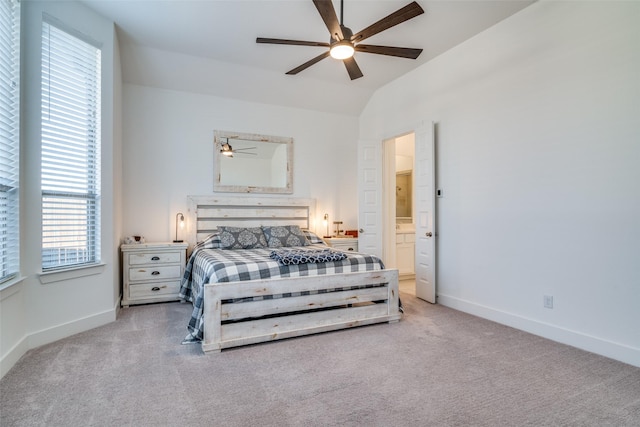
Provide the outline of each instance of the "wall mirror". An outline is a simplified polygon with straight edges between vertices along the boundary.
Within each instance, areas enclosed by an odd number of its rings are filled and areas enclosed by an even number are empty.
[[[413,192],[412,187],[412,171],[407,171],[396,172],[396,219],[400,222],[411,222],[412,218],[412,196]]]
[[[214,131],[214,191],[221,192],[254,193],[270,193],[289,194],[293,193],[293,138],[266,135],[221,131]]]

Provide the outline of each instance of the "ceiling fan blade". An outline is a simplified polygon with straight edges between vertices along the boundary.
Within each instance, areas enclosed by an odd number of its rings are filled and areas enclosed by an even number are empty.
[[[354,80],[364,76],[360,69],[358,65],[353,57],[349,57],[351,58],[344,59],[343,61],[347,70],[351,80]]]
[[[399,57],[405,58],[416,59],[420,55],[423,50],[414,48],[394,47],[373,45],[363,44],[359,44],[355,46],[355,50],[359,52]]]
[[[417,16],[425,12],[418,3],[415,1],[402,8],[355,34],[351,39],[352,42],[360,42],[374,35]]]
[[[308,41],[290,40],[286,39],[264,38],[258,37],[256,40],[257,43],[272,44],[292,45],[307,46],[330,47],[329,43],[318,42]]]
[[[294,75],[302,71],[318,62],[323,59],[329,56],[329,51],[327,51],[322,54],[291,70],[286,73],[288,75]]]
[[[344,39],[344,37],[333,4],[331,0],[313,0],[313,2],[321,16],[328,30],[331,35],[331,37],[339,41]]]

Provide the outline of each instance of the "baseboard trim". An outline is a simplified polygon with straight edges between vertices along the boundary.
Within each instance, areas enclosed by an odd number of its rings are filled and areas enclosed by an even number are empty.
[[[8,372],[29,349],[28,344],[28,339],[26,335],[8,351],[5,356],[0,359],[0,380]]]
[[[116,305],[111,309],[69,322],[26,335],[8,351],[6,355],[0,359],[0,378],[2,378],[19,360],[28,350],[62,339],[115,321],[119,307],[119,300]]]
[[[454,297],[438,294],[438,303],[444,306],[502,324],[564,344],[597,354],[635,366],[640,367],[640,349],[585,334],[542,322],[492,308]]]
[[[94,328],[108,324],[116,320],[116,310],[113,308],[103,312],[90,315],[82,318],[33,333],[28,336],[28,341],[30,349],[56,341]]]

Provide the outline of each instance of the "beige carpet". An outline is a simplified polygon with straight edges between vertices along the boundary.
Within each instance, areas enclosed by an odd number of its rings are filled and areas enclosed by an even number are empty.
[[[401,295],[406,309],[403,319],[395,324],[376,325],[224,351],[220,354],[204,355],[196,345],[180,345],[191,309],[188,304],[170,303],[124,308],[117,322],[29,351],[0,382],[0,426],[13,426],[344,426],[640,426],[640,369],[436,305],[430,305],[405,293]]]

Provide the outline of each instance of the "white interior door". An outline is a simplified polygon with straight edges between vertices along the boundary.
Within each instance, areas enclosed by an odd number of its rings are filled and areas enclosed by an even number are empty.
[[[395,191],[396,183],[396,139],[392,138],[383,142],[382,156],[383,160],[382,175],[382,241],[382,248],[383,260],[386,268],[398,268],[398,262],[396,238],[396,195]]]
[[[416,131],[415,146],[415,205],[416,218],[415,222],[416,228],[415,250],[416,270],[416,296],[431,303],[436,303],[436,286],[435,215],[435,156],[434,123],[425,121],[423,128]]]
[[[359,251],[376,255],[382,259],[383,255],[382,250],[382,142],[374,140],[360,140],[358,146],[358,169],[359,221]]]

